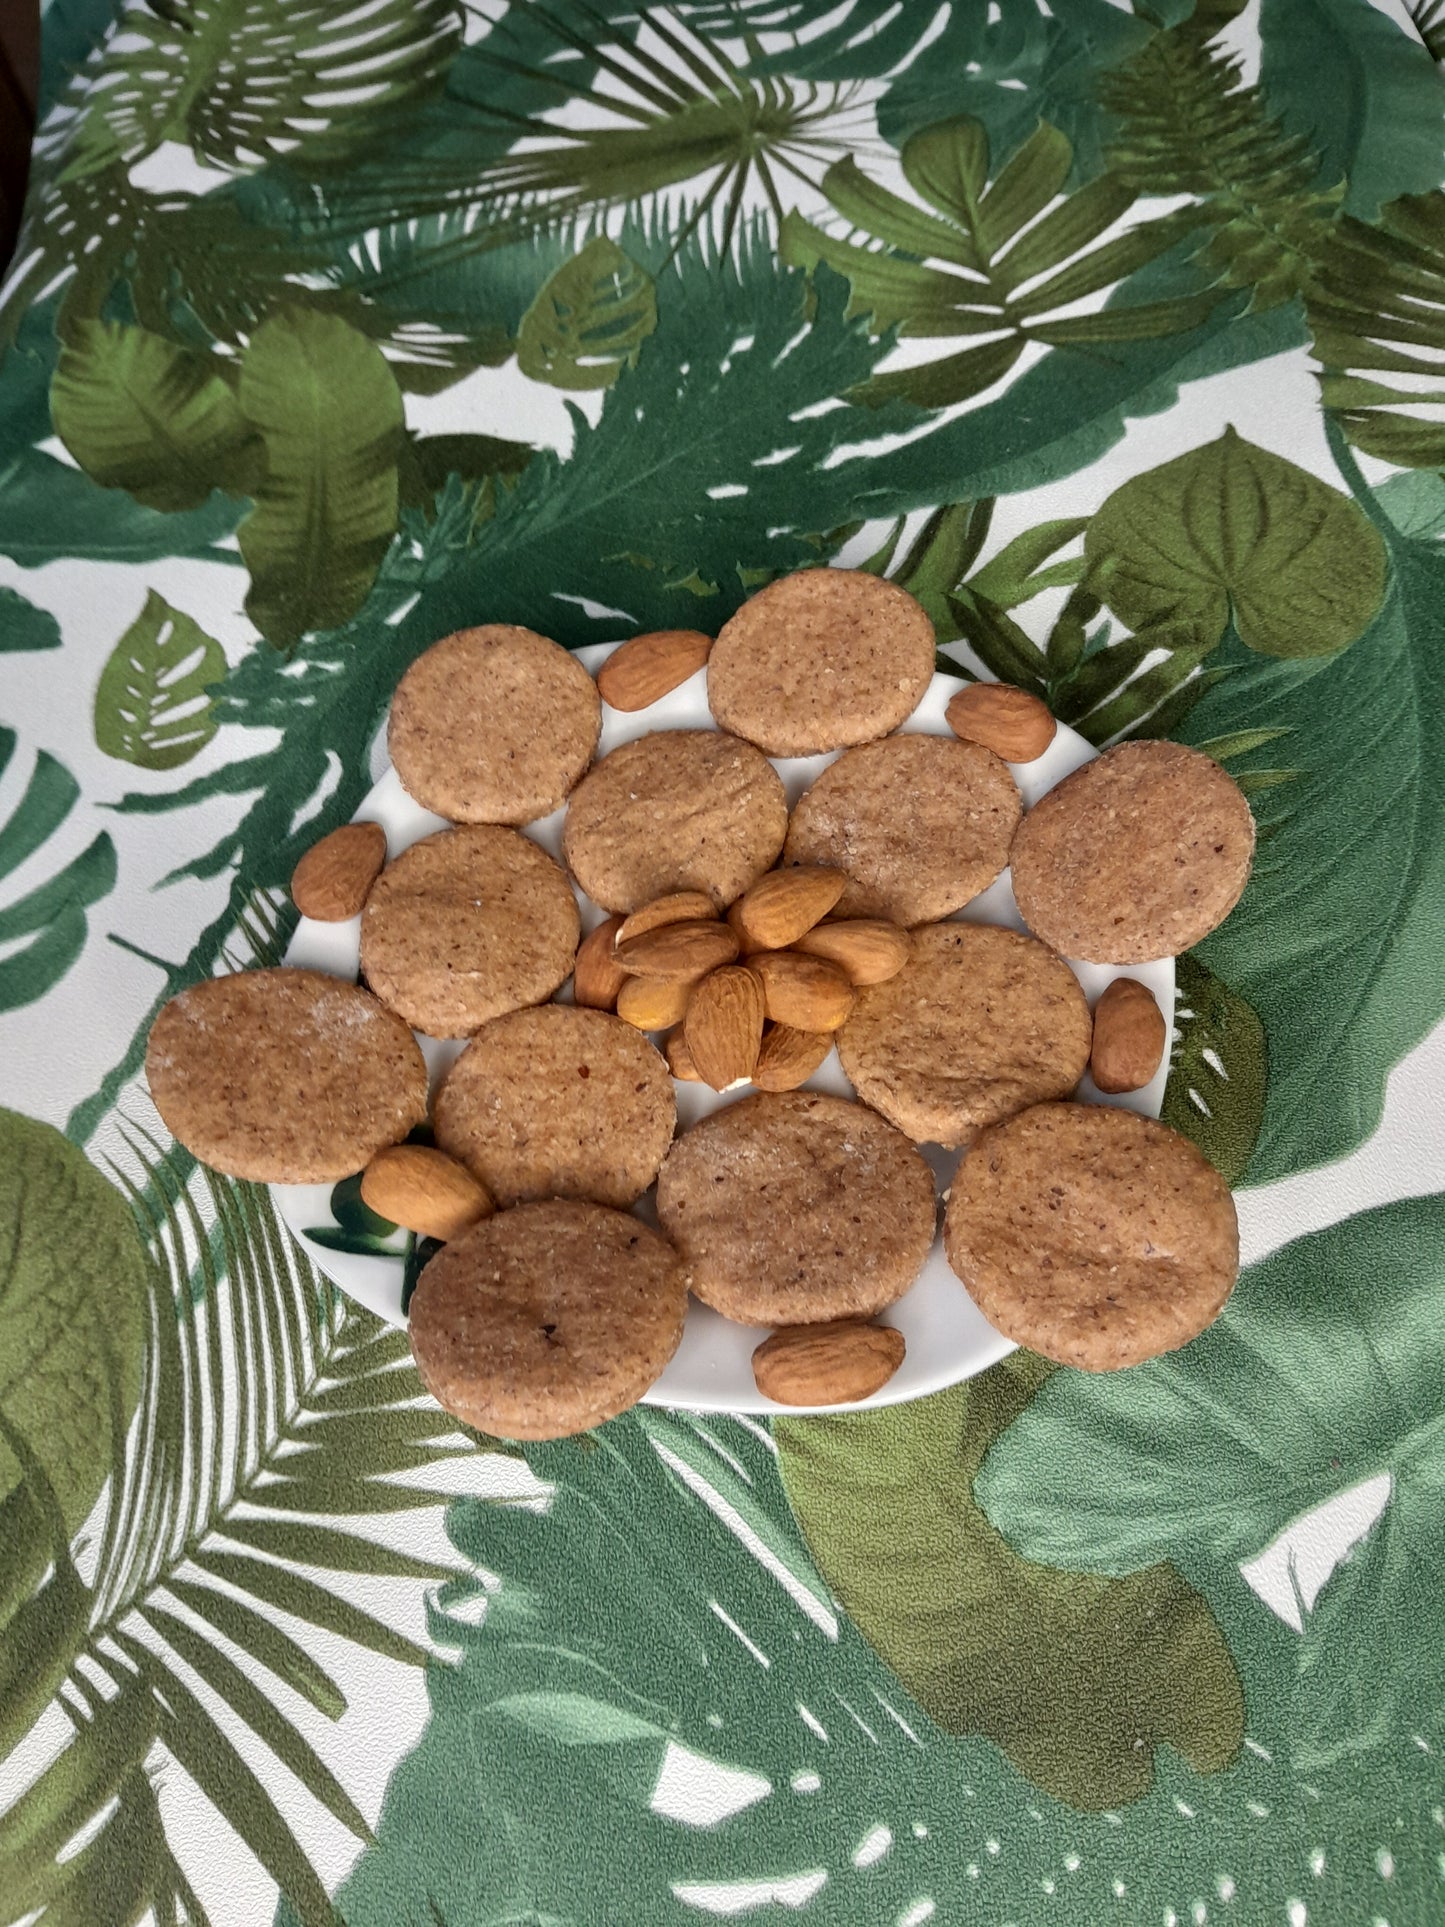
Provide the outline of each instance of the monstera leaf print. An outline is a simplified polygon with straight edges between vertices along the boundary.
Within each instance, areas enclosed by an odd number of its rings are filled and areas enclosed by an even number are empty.
[[[1061,200],[1073,160],[1070,142],[1045,123],[991,181],[988,135],[979,121],[965,117],[927,128],[903,143],[901,167],[922,208],[872,181],[851,156],[830,166],[823,186],[840,217],[874,238],[874,247],[836,239],[794,214],[783,224],[783,258],[809,268],[821,260],[850,279],[853,312],[870,314],[874,329],[930,339],[983,337],[976,346],[873,378],[860,398],[880,402],[901,396],[937,408],[969,398],[1005,376],[1032,341],[1048,344],[1108,344],[1186,330],[1206,317],[1214,300],[1206,294],[1066,316],[1057,311],[1111,287],[1179,241],[1194,223],[1191,212],[1155,217],[1101,240],[1135,203],[1136,191],[1116,175],[1105,175]]]
[[[48,752],[37,754],[22,792],[6,817],[0,817],[0,1012],[34,1003],[68,972],[84,948],[88,932],[87,910],[114,888],[117,870],[114,843],[105,830],[41,880],[32,883],[30,862],[65,832],[64,826],[81,794],[71,773]],[[0,726],[0,778],[16,757],[17,733]]]

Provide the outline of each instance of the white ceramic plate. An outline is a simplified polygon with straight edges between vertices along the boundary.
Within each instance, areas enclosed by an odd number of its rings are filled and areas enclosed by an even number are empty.
[[[882,1317],[905,1333],[908,1354],[898,1373],[864,1407],[907,1401],[973,1376],[1015,1348],[986,1321],[946,1262],[939,1237],[914,1287]],[[729,1322],[693,1301],[679,1351],[647,1396],[647,1402],[701,1411],[772,1412],[784,1410],[758,1394],[751,1372],[751,1353],[765,1332]],[[308,1235],[308,1228],[331,1225],[330,1186],[277,1186],[271,1188],[280,1215],[318,1267],[346,1293],[389,1322],[403,1326],[404,1253],[376,1255],[327,1248]],[[627,716],[604,706],[599,755],[655,729],[713,728],[703,670],[649,709]],[[356,820],[377,822],[386,830],[390,856],[446,824],[405,795],[394,771],[387,771],[356,812]],[[360,923],[325,924],[301,920],[285,961],[354,980],[357,973]],[[1031,764],[1012,767],[1027,807],[1095,753],[1081,736],[1061,725],[1047,754]],[[960,914],[965,919],[1022,928],[1007,872]],[[945,735],[945,702],[959,685],[938,675],[904,729]],[[1167,1057],[1149,1085],[1124,1097],[1102,1098],[1086,1075],[1079,1095],[1158,1116],[1167,1072]],[[741,1094],[719,1097],[702,1085],[676,1084],[679,1130]],[[792,805],[834,756],[774,760]],[[1172,1017],[1175,983],[1172,959],[1128,969],[1151,990],[1168,1019]],[[526,834],[560,861],[564,809],[527,827]],[[1072,966],[1091,1004],[1120,971],[1113,967],[1077,963]],[[418,1036],[435,1083],[464,1045]],[[810,1088],[853,1095],[834,1053],[809,1083]],[[925,1146],[943,1194],[960,1154]],[[615,645],[599,645],[576,653],[593,673]],[[584,929],[601,921],[604,913],[583,901]],[[651,1217],[650,1195],[637,1206],[640,1216]]]

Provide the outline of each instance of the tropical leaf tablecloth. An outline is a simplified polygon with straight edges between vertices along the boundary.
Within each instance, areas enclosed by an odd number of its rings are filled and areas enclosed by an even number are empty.
[[[1420,1925],[1445,1919],[1445,170],[1444,13],[1347,0],[939,0],[147,0],[52,0],[29,216],[0,308],[0,1843],[0,1906],[8,1922],[640,1927],[702,1921]],[[277,955],[299,852],[354,809],[381,766],[384,706],[402,668],[441,633],[476,620],[522,621],[574,646],[668,625],[713,629],[774,573],[838,560],[889,573],[925,602],[950,671],[1019,682],[1095,742],[1167,732],[1223,760],[1258,813],[1261,859],[1240,909],[1184,960],[1167,1113],[1238,1186],[1247,1266],[1218,1327],[1176,1356],[1100,1379],[1017,1355],[967,1386],[880,1414],[771,1423],[641,1409],[582,1439],[519,1452],[462,1433],[422,1395],[403,1338],[329,1291],[282,1234],[263,1191],[209,1175],[164,1135],[138,1072],[151,1015],[183,983]],[[376,1236],[343,1194],[336,1236]]]

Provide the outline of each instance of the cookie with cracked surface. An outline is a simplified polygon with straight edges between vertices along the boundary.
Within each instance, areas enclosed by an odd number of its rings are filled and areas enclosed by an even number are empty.
[[[1018,788],[1005,763],[984,746],[950,737],[911,733],[847,750],[819,776],[793,809],[784,850],[784,863],[829,866],[845,871],[849,881],[832,914],[841,918],[884,918],[906,925],[935,921],[964,906],[991,884],[1005,868],[1022,809]]]
[[[1074,973],[1050,948],[1028,935],[995,926],[951,921],[917,927],[909,936],[909,959],[900,973],[884,983],[862,987],[838,1037],[839,1061],[860,1097],[915,1141],[951,1147],[968,1143],[979,1130],[1037,1102],[1069,1096],[1088,1065],[1093,1028],[1087,1003]]]
[[[163,1006],[150,1030],[145,1065],[147,1081],[161,1117],[175,1138],[208,1166],[234,1178],[273,1183],[331,1183],[357,1172],[382,1148],[401,1141],[427,1114],[427,1070],[419,1048],[407,1025],[365,989],[319,972],[278,967],[210,979],[182,991]]]
[[[1023,818],[1010,855],[1014,896],[1029,927],[1066,956],[1103,963],[1138,963],[1181,954],[1219,925],[1236,905],[1249,878],[1256,830],[1247,800],[1224,768],[1198,750],[1163,740],[1120,743],[1063,780]]]
[[[436,1038],[467,1037],[495,1015],[545,1001],[571,973],[581,930],[576,898],[562,870],[542,849],[515,830],[489,825],[468,825],[440,831],[413,844],[389,864],[373,886],[361,919],[360,966],[374,993],[418,1029]]]
[[[936,1216],[934,1178],[924,1159],[902,1134],[872,1111],[841,1097],[802,1090],[751,1096],[708,1116],[674,1144],[662,1169],[657,1192],[658,1219],[691,1268],[693,1293],[730,1319],[761,1326],[799,1325],[852,1316],[868,1317],[900,1298],[914,1282],[932,1245]]]
[[[499,1016],[481,1027],[447,1074],[433,1103],[437,1145],[469,1168],[502,1207],[546,1196],[584,1198],[619,1209],[632,1204],[655,1178],[672,1139],[676,1115],[673,1082],[662,1056],[633,1025],[603,1011],[552,1004]]]
[[[408,668],[394,694],[388,728],[388,753],[405,790],[425,807],[459,822],[519,825],[547,815],[560,806],[592,761],[600,732],[601,708],[596,686],[581,664],[557,643],[523,626],[496,624],[462,630],[434,644]]]
[[[447,1411],[489,1434],[514,1439],[549,1439],[580,1433],[632,1407],[657,1379],[681,1342],[687,1299],[686,1267],[666,1238],[631,1215],[585,1201],[553,1199],[520,1205],[483,1221],[432,1259],[421,1274],[410,1307],[410,1342],[425,1387]]]
[[[1238,1270],[1238,1232],[1234,1203],[1224,1179],[1192,1144],[1160,1121],[1106,1106],[1053,1103],[1033,1107],[981,1133],[962,1160],[951,1187],[943,1231],[947,1260],[987,1318],[1005,1335],[1055,1361],[1095,1372],[1130,1366],[1184,1345],[1212,1323],[1229,1296]]]
[[[930,683],[935,663],[935,628],[922,606],[897,583],[862,571],[826,567],[801,571],[775,581],[750,598],[721,629],[708,660],[708,701],[718,724],[776,756],[802,756],[882,738],[910,716]]]
[[[611,912],[632,913],[660,896],[679,891],[703,891],[719,909],[732,902],[776,861],[787,829],[787,808],[782,782],[763,755],[734,736],[711,730],[655,731],[613,750],[590,771],[569,801],[563,839],[564,858],[578,882],[594,901]]]

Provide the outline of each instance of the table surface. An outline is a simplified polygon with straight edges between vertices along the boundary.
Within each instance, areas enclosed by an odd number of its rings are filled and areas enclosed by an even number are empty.
[[[644,1927],[716,1916],[844,1923],[1427,1923],[1445,1910],[1445,1126],[1445,763],[1445,214],[1439,0],[1205,0],[1136,16],[1097,0],[896,7],[877,0],[696,0],[657,9],[452,0],[151,0],[53,0],[27,224],[0,302],[0,1079],[0,1831],[11,1919]],[[441,633],[477,620],[524,622],[575,648],[656,627],[717,627],[759,582],[820,561],[883,569],[922,599],[956,671],[1031,686],[1091,741],[1170,734],[1220,758],[1256,810],[1260,860],[1239,909],[1180,969],[1166,1114],[1236,1185],[1245,1268],[1220,1323],[1180,1354],[1107,1377],[1013,1356],[966,1386],[872,1414],[767,1422],[642,1408],[581,1439],[522,1450],[462,1433],[422,1395],[402,1336],[329,1291],[278,1230],[265,1193],[200,1170],[161,1128],[139,1071],[150,1018],[181,984],[277,956],[292,928],[284,886],[302,849],[352,812],[384,764],[384,707],[401,669]]]

